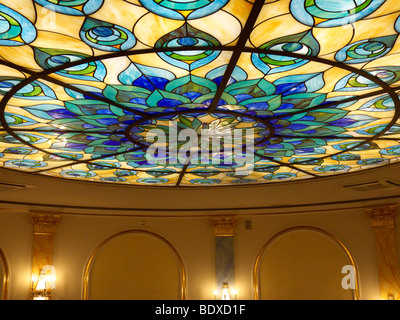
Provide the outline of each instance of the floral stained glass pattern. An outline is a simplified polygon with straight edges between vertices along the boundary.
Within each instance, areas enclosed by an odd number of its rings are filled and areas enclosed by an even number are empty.
[[[72,1],[24,0],[0,1],[0,164],[3,168],[64,179],[120,184],[175,187],[234,186],[294,181],[327,177],[398,163],[400,159],[400,101],[398,95],[400,88],[400,2],[393,0],[286,0],[274,1],[254,0],[162,0],[78,0]]]

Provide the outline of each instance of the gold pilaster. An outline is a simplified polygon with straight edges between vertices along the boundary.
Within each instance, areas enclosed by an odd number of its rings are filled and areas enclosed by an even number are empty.
[[[394,206],[386,206],[384,207],[379,207],[366,209],[366,213],[370,220],[374,233],[376,246],[377,262],[378,267],[381,299],[400,299],[400,273],[398,255],[395,237],[395,220],[396,210]]]
[[[39,273],[44,266],[53,264],[53,258],[54,238],[56,231],[56,226],[61,222],[61,216],[57,215],[49,215],[32,213],[31,216],[31,220],[33,224],[33,236],[32,269],[32,281],[38,278]],[[38,283],[32,283],[33,287]]]
[[[233,236],[234,234],[234,228],[237,224],[237,217],[235,216],[221,216],[219,217],[210,217],[210,222],[212,226],[214,236]]]

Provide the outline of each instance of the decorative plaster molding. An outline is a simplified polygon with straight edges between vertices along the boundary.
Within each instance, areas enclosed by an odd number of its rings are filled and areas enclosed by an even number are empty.
[[[33,229],[34,235],[54,235],[56,231],[56,225],[60,224],[61,219],[61,215],[52,215],[38,214],[35,213],[31,214],[31,220],[33,224]]]
[[[382,207],[378,207],[365,209],[366,214],[370,219],[372,227],[385,227],[394,228],[395,226],[396,207],[394,206],[384,206]]]
[[[237,220],[238,220],[236,216],[220,216],[218,217],[211,217],[209,218],[213,229],[213,232],[214,236],[233,236],[234,234],[234,228],[237,224]]]

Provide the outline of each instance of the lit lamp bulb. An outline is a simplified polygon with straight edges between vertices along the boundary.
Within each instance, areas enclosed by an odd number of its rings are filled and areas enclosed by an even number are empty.
[[[46,288],[46,276],[42,271],[39,275],[37,284],[36,289],[36,291],[44,291]]]
[[[230,300],[229,289],[229,287],[227,283],[224,283],[222,289],[222,295],[221,300]]]
[[[218,293],[218,290],[214,290],[213,295],[214,293],[214,299],[215,301]]]
[[[43,267],[38,277],[37,278],[37,284],[35,288],[33,288],[33,299],[36,300],[48,300],[51,294],[54,292],[56,279],[55,268],[52,266],[48,265]]]
[[[233,296],[234,295],[236,301],[237,299],[237,291],[238,290],[234,289],[232,291]]]

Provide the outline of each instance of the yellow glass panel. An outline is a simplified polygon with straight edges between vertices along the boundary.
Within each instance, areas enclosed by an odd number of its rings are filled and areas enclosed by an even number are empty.
[[[388,35],[392,35],[397,33],[394,27],[399,15],[397,12],[392,14],[388,14],[382,17],[378,17],[374,19],[363,20],[359,21],[354,24],[354,38],[352,42],[356,42],[362,40],[378,37],[383,37]],[[373,25],[373,28],[370,26]]]
[[[346,46],[354,37],[354,32],[352,24],[347,26],[343,26],[330,28],[317,28],[313,29],[313,34],[315,38],[318,42],[320,46],[319,56],[323,58],[328,59],[334,60],[334,54],[339,50]]]
[[[30,46],[12,47],[6,47],[2,46],[0,49],[0,55],[3,60],[13,63],[22,67],[26,68],[31,71],[38,72],[44,70],[38,66],[34,58],[33,50]],[[8,75],[7,71],[4,75]],[[21,59],[22,56],[25,59]],[[0,74],[3,75],[3,73]]]
[[[208,33],[215,37],[222,45],[229,45],[238,38],[242,30],[242,26],[239,19],[235,17],[228,13],[224,11],[220,11],[211,15],[198,20],[194,20],[190,22],[191,25],[200,30],[203,30]],[[243,14],[247,12],[247,6],[244,6]]]
[[[376,17],[379,17],[396,12],[400,10],[400,3],[397,1],[385,1],[382,5],[382,6],[378,8],[375,12],[371,13],[368,17],[368,19],[372,19]]]
[[[21,72],[13,68],[7,66],[0,63],[0,74],[5,78],[9,78],[7,77],[14,78],[25,78],[25,75]],[[5,52],[0,50],[0,55],[3,55],[4,53]],[[1,50],[1,46],[0,48]]]
[[[184,23],[183,21],[173,20],[158,16],[152,13],[148,13],[140,19],[137,23],[135,27],[135,33],[140,41],[144,44],[150,47],[154,47],[157,41],[163,36],[181,27]],[[151,32],[148,31],[151,30]]]
[[[129,56],[132,62],[137,63],[141,65],[164,69],[165,68],[170,72],[171,72],[177,76],[175,77],[182,77],[187,75],[188,71],[184,69],[170,66],[156,54],[155,53],[151,53],[149,54],[133,55]]]
[[[31,45],[38,48],[57,49],[62,49],[68,51],[75,51],[82,54],[86,55],[91,56],[93,53],[92,49],[86,44],[79,39],[79,35],[77,38],[64,33],[60,34],[43,30],[44,31],[39,30],[37,39]]]
[[[36,18],[36,14],[35,9],[36,11],[36,6],[34,2],[33,1],[17,0],[10,1],[8,0],[0,0],[0,4],[2,4],[12,9],[21,14],[25,17],[32,22],[35,22]]]
[[[36,29],[40,31],[47,31],[46,34],[38,35],[38,40],[54,42],[50,39],[47,39],[47,32],[53,32],[55,36],[65,35],[66,36],[72,37],[78,40],[80,39],[79,35],[81,27],[86,17],[76,16],[71,16],[60,14],[41,6],[38,6],[37,15],[37,20],[35,24]],[[58,41],[61,43],[61,39]]]
[[[126,1],[122,0],[115,0],[111,1],[107,0],[103,4],[99,10],[91,15],[92,18],[107,22],[116,24],[129,30],[132,30],[139,19],[149,11],[139,6],[134,6]]]
[[[272,18],[284,15],[289,14],[290,10],[289,9],[290,1],[292,0],[281,0],[279,1],[265,1],[265,3],[263,7],[260,12],[256,22],[256,26],[263,22]]]
[[[282,37],[300,33],[302,32],[309,31],[309,27],[302,24],[293,19],[291,15],[283,15],[285,16],[280,16],[264,21],[256,26],[252,32],[249,39],[254,47],[259,47],[272,40]],[[268,32],[265,31],[268,30]]]

